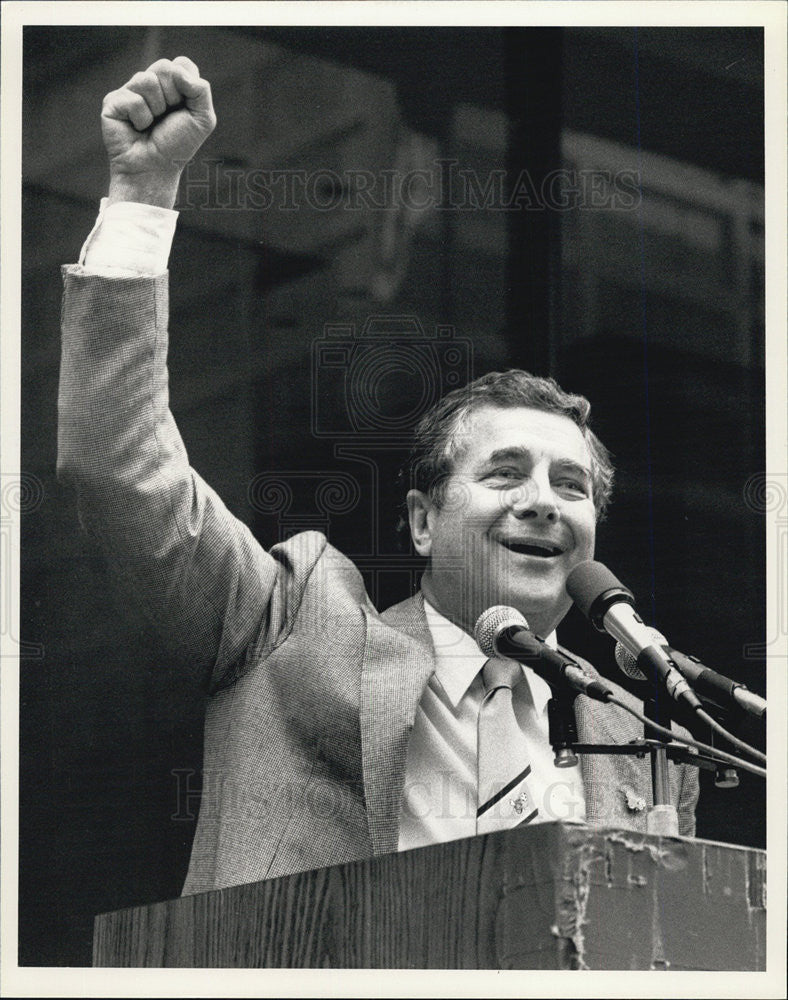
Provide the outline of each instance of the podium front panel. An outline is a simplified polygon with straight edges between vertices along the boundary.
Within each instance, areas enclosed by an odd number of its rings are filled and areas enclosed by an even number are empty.
[[[766,968],[765,852],[758,850],[684,838],[659,837],[617,829],[596,829],[574,824],[546,823],[208,892],[98,916],[95,923],[94,965],[103,967],[503,969],[753,971]]]

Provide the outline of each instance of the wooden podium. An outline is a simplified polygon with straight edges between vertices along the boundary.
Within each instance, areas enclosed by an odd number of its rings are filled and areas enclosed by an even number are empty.
[[[446,968],[450,969],[757,970],[765,969],[765,852],[717,843],[558,823],[548,823],[228,888],[96,917],[93,965],[107,967]]]

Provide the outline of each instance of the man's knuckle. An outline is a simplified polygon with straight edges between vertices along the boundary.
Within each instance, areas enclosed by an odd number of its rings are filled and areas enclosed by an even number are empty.
[[[178,55],[174,61],[179,63],[182,66],[186,65],[189,69],[196,73],[200,73],[196,64],[196,63],[187,56],[183,55]]]

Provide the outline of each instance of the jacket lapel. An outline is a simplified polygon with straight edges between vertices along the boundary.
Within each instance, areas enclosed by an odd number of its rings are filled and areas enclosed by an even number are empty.
[[[591,754],[581,754],[580,758],[586,799],[587,824],[602,826],[619,826],[642,831],[646,831],[648,810],[652,804],[650,756]],[[632,716],[615,706],[604,706],[580,696],[576,702],[576,718],[579,743],[626,744],[643,736],[642,726]]]
[[[641,758],[633,755],[579,754],[586,802],[586,822],[590,825],[612,825],[645,830],[647,811],[652,799],[649,756]],[[591,744],[626,744],[643,736],[642,726],[628,713],[614,705],[604,705],[580,695],[575,702],[575,714],[579,742]],[[560,651],[581,664],[593,676],[605,680],[592,665],[559,645]],[[634,697],[616,685],[612,685],[622,699],[642,710],[642,706]]]
[[[362,762],[367,814],[374,855],[397,851],[400,798],[404,782],[408,743],[416,712],[422,693],[434,669],[434,652],[420,594],[386,611],[383,618],[366,611],[366,641],[362,669],[360,711]]]

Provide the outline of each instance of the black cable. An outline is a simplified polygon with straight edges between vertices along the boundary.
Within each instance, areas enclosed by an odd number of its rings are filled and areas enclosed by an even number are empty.
[[[714,731],[721,735],[738,748],[748,753],[766,763],[766,757],[763,753],[736,737],[727,730],[716,720],[702,708],[696,708],[696,715],[703,721]]]
[[[620,700],[614,696],[609,699],[609,703],[615,704],[655,731],[667,737],[673,742],[677,742],[700,750],[717,760],[728,763],[762,777],[766,777],[766,770],[725,752],[714,748],[693,739],[683,737],[666,728],[659,725]]]

